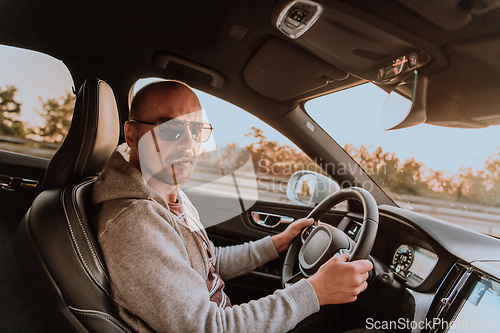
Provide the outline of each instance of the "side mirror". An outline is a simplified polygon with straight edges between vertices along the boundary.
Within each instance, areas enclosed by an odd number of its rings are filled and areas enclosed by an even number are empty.
[[[313,171],[303,170],[294,173],[289,179],[286,192],[289,199],[293,202],[303,205],[313,206],[319,203],[331,194],[340,190],[338,183],[328,177]]]
[[[412,75],[413,81],[408,81],[401,84],[393,91],[389,95],[384,102],[382,108],[382,126],[385,131],[390,130],[404,128],[414,126],[425,122],[426,118],[426,97],[428,81],[428,78],[424,76],[418,76],[416,69]],[[409,98],[398,92],[401,90],[410,90],[409,93],[412,97],[411,101]],[[413,84],[413,88],[406,88],[407,86]]]

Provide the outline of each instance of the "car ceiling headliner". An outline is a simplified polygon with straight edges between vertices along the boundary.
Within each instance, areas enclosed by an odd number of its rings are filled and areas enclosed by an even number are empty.
[[[242,73],[253,56],[270,38],[279,38],[303,48],[279,32],[274,26],[271,18],[277,2],[248,0],[192,1],[83,1],[60,1],[5,0],[0,3],[0,43],[39,51],[63,60],[72,72],[77,87],[90,73],[108,81],[124,100],[125,91],[137,78],[151,76],[167,77],[171,74],[153,65],[154,55],[160,51],[169,52],[220,72],[226,79],[226,84],[222,90],[214,88],[202,80],[191,78],[190,85],[225,99],[252,112],[264,120],[277,117],[289,111],[296,105],[312,96],[340,89],[365,81],[352,71],[350,78],[284,101],[279,101],[261,95],[246,84]],[[396,1],[359,1],[329,2],[325,5],[339,8],[387,31],[392,31],[402,39],[407,40],[431,53],[435,61],[429,66],[428,75],[441,77],[436,82],[444,82],[457,76],[457,72],[447,75],[455,66],[454,60],[464,64],[479,57],[468,43],[484,36],[495,39],[500,36],[499,11],[494,11],[473,19],[471,23],[462,28],[452,31],[440,28]],[[489,76],[495,83],[491,90],[500,85],[497,78],[500,67],[496,61],[485,65],[483,71],[494,70]],[[241,42],[228,35],[235,24],[247,27],[248,31]],[[458,98],[471,86],[462,84],[456,88]],[[456,87],[440,88],[435,84],[436,95],[451,91]],[[471,116],[460,111],[466,121]],[[435,116],[444,126],[447,121]],[[465,44],[466,52],[456,46]],[[498,100],[488,100],[488,107]],[[485,60],[481,59],[482,67],[491,57]],[[482,50],[482,57],[489,52]],[[432,112],[439,113],[430,105]],[[429,96],[431,101],[437,97]],[[500,43],[493,43],[496,48]]]

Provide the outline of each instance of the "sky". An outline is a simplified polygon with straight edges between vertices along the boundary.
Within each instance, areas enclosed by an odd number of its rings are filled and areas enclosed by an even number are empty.
[[[0,45],[0,86],[4,91],[7,85],[12,85],[18,88],[15,96],[15,100],[22,103],[21,110],[21,114],[22,120],[28,123],[32,126],[38,126],[43,124],[43,119],[37,114],[35,110],[41,111],[43,107],[38,97],[42,97],[45,101],[48,98],[56,98],[65,95],[66,92],[70,92],[73,86],[73,81],[65,65],[60,61],[52,57],[33,51]]]
[[[306,112],[342,146],[351,142],[356,148],[362,145],[375,147],[380,146],[387,152],[396,152],[396,156],[403,160],[411,156],[435,170],[444,170],[454,174],[462,166],[482,169],[486,158],[500,149],[500,126],[495,126],[484,129],[453,129],[423,124],[411,128],[383,132],[381,122],[381,106],[388,94],[373,85],[367,84],[338,93],[320,98],[306,103]],[[42,125],[42,120],[34,109],[41,110],[40,96],[43,100],[63,96],[66,91],[71,91],[73,84],[71,77],[63,63],[57,59],[35,52],[0,45],[0,88],[5,89],[7,85],[15,85],[18,89],[15,99],[22,103],[21,119],[31,126]],[[213,138],[206,144],[223,146],[234,141],[243,147],[251,141],[244,135],[250,132],[252,126],[262,129],[268,138],[283,144],[295,146],[275,130],[258,119],[229,103],[217,99],[200,91],[196,91],[203,107],[206,111],[206,117],[214,126]],[[137,88],[149,81],[136,84]],[[236,117],[238,125],[234,124]],[[235,111],[238,116],[234,117]]]
[[[468,129],[448,128],[425,124],[398,130],[384,131],[382,127],[381,106],[387,94],[374,85],[367,84],[344,91],[339,94],[328,95],[306,103],[306,110],[342,147],[347,143],[351,143],[358,147],[362,144],[366,146],[382,147],[385,152],[397,152],[396,156],[402,160],[413,156],[418,161],[435,170],[447,170],[453,173],[457,172],[462,165],[476,169],[482,169],[486,158],[492,154],[499,151],[500,143],[500,126],[493,126],[482,129]]]

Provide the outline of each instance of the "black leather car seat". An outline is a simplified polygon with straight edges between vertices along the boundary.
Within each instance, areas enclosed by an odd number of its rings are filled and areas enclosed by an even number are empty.
[[[78,92],[72,123],[66,139],[51,160],[44,176],[41,193],[35,200],[19,226],[16,236],[16,254],[23,273],[27,277],[44,314],[52,320],[56,329],[62,332],[133,332],[130,328],[119,319],[117,312],[110,299],[110,286],[109,277],[97,242],[93,234],[89,221],[98,208],[91,204],[91,195],[95,178],[103,169],[109,157],[117,145],[119,136],[119,119],[116,101],[112,89],[102,80],[93,78],[85,81]]]

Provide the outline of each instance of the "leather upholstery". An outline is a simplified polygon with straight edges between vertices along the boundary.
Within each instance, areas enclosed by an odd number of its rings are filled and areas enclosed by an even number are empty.
[[[91,229],[89,221],[99,208],[92,205],[91,196],[95,176],[101,171],[118,142],[119,130],[118,112],[114,96],[110,87],[103,81],[93,78],[86,81],[82,86],[77,96],[74,117],[68,136],[49,164],[43,184],[44,190],[35,200],[20,225],[16,237],[16,254],[22,270],[27,277],[42,309],[60,332],[133,332],[126,324],[122,323],[110,299],[110,286],[109,277],[99,247]]]
[[[71,125],[67,136],[63,143],[50,161],[42,185],[42,189],[52,188],[67,185],[70,181],[96,175],[102,171],[110,155],[117,145],[119,136],[119,120],[117,106],[112,89],[102,80],[94,78],[85,81],[78,93]]]

